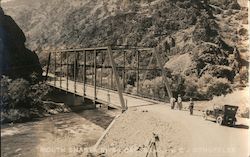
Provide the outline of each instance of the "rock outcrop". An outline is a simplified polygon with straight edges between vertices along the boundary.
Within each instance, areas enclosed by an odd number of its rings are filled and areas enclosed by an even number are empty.
[[[25,47],[25,44],[26,38],[23,32],[15,22],[10,16],[4,14],[4,13],[1,7],[0,10],[0,65],[0,70],[1,76],[5,75],[13,79],[18,78],[24,78],[28,80],[31,80],[31,75],[36,77],[37,78],[41,78],[42,74],[41,64],[40,66],[39,60],[36,54]]]

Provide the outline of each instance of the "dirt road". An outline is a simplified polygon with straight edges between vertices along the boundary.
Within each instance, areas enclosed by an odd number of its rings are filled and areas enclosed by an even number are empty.
[[[159,157],[184,157],[247,157],[248,155],[248,145],[247,141],[248,135],[248,130],[246,125],[247,121],[240,119],[235,128],[220,126],[213,122],[203,120],[200,116],[200,112],[195,111],[194,116],[190,116],[187,111],[170,110],[170,108],[164,104],[158,104],[149,106],[131,108],[116,119],[114,124],[101,143],[98,148],[100,152],[105,152],[106,156],[119,157],[144,157],[148,151],[149,147],[149,143],[153,138],[152,132],[159,136],[159,141],[156,142],[156,146]],[[78,113],[65,113],[46,118],[42,120],[20,124],[15,124],[12,126],[5,125],[1,130],[1,156],[6,157],[15,157],[19,156],[30,157],[39,156],[37,157],[62,156],[68,157],[81,156],[86,156],[86,148],[95,144],[95,143],[113,119],[115,115],[94,110],[89,111],[82,111]]]
[[[125,157],[132,156],[145,157],[146,154],[149,148],[148,144],[152,137],[153,132],[159,135],[159,142],[156,142],[158,154],[160,156],[167,156],[214,157],[248,157],[248,137],[247,120],[239,119],[236,127],[232,127],[220,126],[213,122],[203,120],[201,116],[201,112],[195,111],[193,116],[190,116],[187,111],[171,110],[167,105],[162,104],[143,107],[132,108],[120,117],[100,145],[99,149],[105,150],[106,147],[110,150],[105,153],[109,156]]]
[[[189,136],[187,143],[188,144],[187,155],[194,157],[195,156],[200,157],[198,156],[209,157],[236,157],[234,156],[241,157],[248,156],[248,131],[242,124],[247,123],[240,120],[237,125],[240,128],[235,128],[223,126],[220,126],[211,121],[205,121],[200,117],[201,113],[197,112],[196,111],[195,116],[189,116],[187,112],[180,111],[174,110],[176,111],[171,111],[167,110],[166,114],[167,114],[169,118],[175,119],[176,123],[180,123],[185,129],[183,131],[187,132],[187,136]],[[155,113],[156,112],[163,114],[162,110],[156,109]]]

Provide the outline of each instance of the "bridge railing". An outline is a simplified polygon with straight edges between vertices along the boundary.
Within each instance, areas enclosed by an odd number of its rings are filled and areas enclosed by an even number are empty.
[[[147,98],[163,101],[169,100],[169,87],[166,83],[166,77],[164,80],[164,69],[162,63],[159,64],[159,58],[164,59],[164,55],[159,53],[154,49],[150,48],[122,47],[116,47],[112,49],[109,47],[98,47],[96,48],[70,49],[66,50],[47,51],[50,53],[47,66],[47,73],[54,75],[47,80],[54,82],[54,86],[62,87],[62,82],[66,82],[66,91],[69,87],[69,80],[74,80],[74,90],[76,93],[76,83],[79,82],[83,83],[83,93],[85,94],[86,85],[93,85],[96,93],[96,87],[113,90],[136,95]]]

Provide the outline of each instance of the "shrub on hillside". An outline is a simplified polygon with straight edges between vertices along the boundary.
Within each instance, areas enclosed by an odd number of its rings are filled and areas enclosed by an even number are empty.
[[[198,90],[198,85],[197,81],[199,81],[193,78],[187,78],[185,81],[185,85],[184,83],[185,88],[185,92],[184,99],[193,98],[194,100],[198,100],[203,99],[203,97],[201,91]]]
[[[41,102],[45,99],[46,95],[50,92],[50,89],[48,85],[42,82],[40,82],[36,84],[30,86],[28,96],[29,97],[33,99],[31,105],[31,107],[35,107],[34,108],[38,107],[44,103]]]
[[[247,83],[249,80],[249,72],[248,68],[242,68],[240,71],[239,76],[240,74],[240,80],[242,81],[239,81],[245,85],[247,85]]]
[[[128,71],[127,74],[127,84],[134,86],[136,81],[136,72],[134,71]]]
[[[6,77],[2,77],[0,81],[1,81],[1,88],[0,86],[1,90],[0,98],[1,104],[0,102],[1,107],[1,111],[4,111],[8,106],[9,96],[8,91],[8,87],[11,81],[11,80]]]
[[[181,75],[175,75],[171,76],[172,80],[171,78],[171,83],[170,83],[174,98],[175,96],[176,98],[178,94],[181,94],[183,96],[185,95],[185,91],[186,87],[185,82],[185,78]]]
[[[218,78],[214,77],[211,75],[206,73],[200,78],[193,77],[173,76],[169,80],[170,87],[172,91],[174,97],[177,97],[178,94],[182,94],[183,100],[189,100],[189,98],[193,98],[195,100],[209,100],[213,98],[213,96],[216,96],[225,95],[231,92],[232,91],[230,81],[224,78]],[[167,97],[167,92],[164,84],[162,80],[162,77],[157,77],[155,78],[150,80],[146,80],[142,84],[140,88],[140,94],[147,97],[152,97],[156,99],[160,99],[165,100]]]
[[[218,0],[220,1],[216,0],[209,0],[209,3],[220,7],[223,9],[237,9],[237,10],[241,8],[239,4],[238,5],[237,0]]]
[[[208,86],[207,94],[211,96],[217,96],[226,95],[226,94],[231,92],[232,90],[230,84],[230,83],[227,79],[221,78],[214,78],[213,81],[209,87]]]
[[[214,76],[212,77],[219,78],[226,78],[228,80],[233,81],[234,77],[235,77],[235,73],[233,69],[229,67],[225,66],[210,66],[210,68],[207,68],[212,72],[210,73]]]
[[[6,77],[2,79],[1,80],[1,86],[2,92],[5,94],[1,94],[1,98],[2,102],[1,103],[3,111],[6,111],[12,109],[24,109],[39,108],[42,104],[42,100],[46,95],[49,91],[49,87],[45,84],[44,83],[30,84],[31,83],[23,79],[21,79],[11,80]]]
[[[200,78],[185,78],[185,84],[184,82],[185,92],[184,99],[187,99],[191,97],[197,100],[208,100],[213,98],[213,96],[216,96],[225,95],[231,92],[232,91],[230,81],[224,78],[220,78],[214,77],[211,75],[207,73],[206,73]]]
[[[157,77],[151,80],[147,80],[141,85],[140,92],[141,95],[147,97],[157,99],[161,99],[159,100],[165,101],[165,100],[167,96],[167,92],[165,88],[165,85],[163,84],[162,77]]]
[[[18,108],[22,107],[27,108],[30,106],[30,102],[33,100],[28,96],[29,90],[29,86],[30,86],[29,82],[23,79],[17,79],[15,80],[11,81],[8,87],[8,103],[9,103],[8,107],[14,109],[14,108]]]

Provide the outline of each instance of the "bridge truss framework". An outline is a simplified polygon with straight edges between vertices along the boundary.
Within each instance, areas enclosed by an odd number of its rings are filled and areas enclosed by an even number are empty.
[[[105,86],[104,88],[107,88],[118,92],[122,111],[128,110],[122,94],[125,92],[126,84],[126,71],[132,70],[136,72],[136,94],[139,95],[140,89],[140,71],[146,71],[143,73],[141,81],[144,82],[146,78],[149,71],[161,71],[162,76],[165,87],[167,92],[168,98],[172,97],[172,93],[168,81],[166,71],[163,65],[162,57],[157,48],[143,48],[135,47],[119,46],[115,47],[107,46],[108,47],[85,48],[74,49],[56,50],[46,51],[50,53],[49,54],[47,65],[46,74],[46,81],[49,73],[53,73],[55,77],[54,78],[54,85],[56,85],[57,78],[59,78],[60,86],[62,88],[62,77],[65,76],[66,78],[66,91],[69,87],[69,79],[74,79],[74,93],[77,93],[76,87],[76,83],[80,81],[83,83],[83,101],[86,95],[86,85],[89,79],[94,88],[94,94],[93,103],[96,104],[97,86],[103,87],[106,82],[107,85],[107,79],[103,82],[104,75],[103,70],[109,70],[110,75],[108,83],[109,87]],[[142,64],[144,61],[140,59],[144,51],[150,54],[151,58],[146,68],[142,68]],[[135,52],[136,60],[134,64],[137,65],[134,67],[129,67],[125,64],[132,61],[127,58],[129,53]],[[154,58],[157,63],[159,68],[150,68],[152,62]],[[117,65],[114,59],[118,59],[122,65]],[[115,58],[114,55],[115,52],[120,52]],[[79,80],[79,73],[81,78]],[[88,77],[91,76],[91,79]]]

